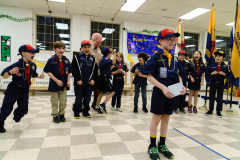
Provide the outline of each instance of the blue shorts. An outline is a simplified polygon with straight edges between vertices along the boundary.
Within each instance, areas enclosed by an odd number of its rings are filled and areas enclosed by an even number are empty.
[[[171,115],[173,112],[175,105],[176,97],[175,97],[171,99],[167,98],[159,88],[155,87],[153,89],[151,103],[151,107],[150,112],[154,114],[161,115],[166,114]]]
[[[194,83],[192,83],[190,77],[188,80],[188,88],[192,90],[200,90],[201,86],[200,85],[201,81],[201,77],[194,77],[194,81],[195,79]]]

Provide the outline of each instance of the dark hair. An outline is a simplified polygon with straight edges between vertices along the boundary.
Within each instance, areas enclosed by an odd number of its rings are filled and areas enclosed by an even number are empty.
[[[198,52],[199,52],[201,56],[199,60],[199,63],[202,64],[203,64],[203,62],[202,53],[200,51],[196,50],[197,51],[194,51],[193,56],[195,52]],[[193,62],[195,62],[194,56],[193,58]]]
[[[142,52],[141,51],[138,55],[138,58],[143,58],[144,62],[145,63],[149,58],[149,57],[146,53]]]

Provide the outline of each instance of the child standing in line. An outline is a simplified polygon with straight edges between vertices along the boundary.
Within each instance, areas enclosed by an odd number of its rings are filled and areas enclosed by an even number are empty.
[[[73,57],[72,65],[74,80],[74,86],[75,96],[76,96],[74,105],[73,109],[74,113],[74,118],[79,120],[80,116],[80,112],[82,112],[82,115],[87,118],[90,118],[91,116],[89,113],[90,108],[89,105],[91,99],[91,95],[93,86],[96,81],[98,73],[98,67],[94,57],[90,54],[91,46],[90,41],[86,40],[83,40],[81,44],[81,48],[79,49],[82,51]],[[81,107],[84,106],[83,108]]]
[[[110,81],[111,77],[111,66],[116,63],[116,52],[113,50],[107,47],[102,50],[102,52],[103,56],[101,61],[99,63],[100,72],[99,81],[99,93],[100,93],[97,100],[97,106],[99,106],[99,113],[106,113],[107,115],[106,104],[115,93],[113,90],[112,85]],[[106,98],[102,104],[100,104],[102,98],[104,94],[109,93]],[[111,59],[112,54],[113,52],[113,59]]]
[[[55,52],[55,55],[54,55],[50,58],[48,60],[45,67],[44,68],[44,72],[48,74],[50,78],[49,86],[47,90],[51,92],[51,100],[50,98],[51,103],[52,111],[51,115],[53,116],[53,120],[55,123],[64,122],[66,121],[65,117],[64,117],[67,99],[67,90],[69,89],[70,85],[70,73],[72,73],[72,68],[68,59],[63,55],[65,51],[65,45],[62,41],[57,41],[53,44],[53,48]],[[59,100],[59,105],[58,103]]]
[[[2,71],[1,76],[5,79],[6,79],[12,75],[12,81],[8,84],[2,104],[2,106],[0,109],[0,133],[2,133],[6,132],[5,128],[4,127],[4,122],[6,119],[11,113],[13,109],[13,106],[17,100],[18,107],[14,110],[14,116],[13,120],[18,123],[24,115],[28,113],[29,86],[31,85],[31,77],[41,78],[42,79],[45,77],[43,73],[39,76],[36,72],[36,64],[32,62],[35,55],[35,54],[39,52],[39,50],[38,49],[34,49],[31,45],[27,44],[25,45],[20,46],[18,55],[22,55],[22,58],[18,61],[10,66],[9,66]]]
[[[115,93],[113,97],[112,98],[112,111],[116,110],[115,109],[116,99],[117,99],[116,111],[122,112],[121,105],[121,98],[124,86],[124,75],[126,75],[128,71],[128,69],[127,65],[124,61],[123,53],[119,52],[116,55],[116,64],[115,64],[113,69],[112,70],[112,74],[114,78],[113,79],[113,89]]]
[[[142,111],[146,113],[148,113],[148,111],[146,107],[147,103],[146,91],[147,85],[147,75],[143,75],[145,64],[148,59],[148,55],[145,53],[142,52],[138,54],[138,59],[139,63],[135,64],[131,70],[131,71],[135,77],[132,83],[135,84],[135,88],[134,103],[134,108],[133,112],[136,113],[138,113],[138,101],[140,88],[141,88],[142,96],[142,103],[143,101],[142,107]]]
[[[205,65],[204,65],[201,52],[199,51],[195,51],[193,57],[193,63],[192,61],[194,68],[193,66],[190,70],[188,82],[189,93],[188,100],[188,113],[192,113],[192,111],[192,109],[195,114],[196,112],[197,114],[197,108],[198,96],[198,92],[203,84],[204,80]],[[194,105],[193,110],[192,108],[192,97],[194,94]]]
[[[191,67],[189,62],[186,62],[185,60],[187,56],[187,55],[186,51],[182,50],[178,52],[178,61],[181,66],[183,70],[183,74],[179,75],[181,76],[184,87],[186,88],[186,85],[188,78],[189,71]],[[180,95],[176,97],[176,104],[174,110],[175,113],[178,114],[178,110],[179,108],[179,112],[186,113],[186,112],[184,108],[185,108],[184,102],[185,104],[186,94],[182,95]]]
[[[208,69],[207,70],[207,74],[209,75],[210,79],[210,96],[209,107],[209,111],[206,113],[205,114],[206,116],[211,115],[214,109],[214,104],[216,91],[217,89],[217,112],[216,112],[218,117],[221,118],[222,118],[221,112],[222,110],[223,91],[224,89],[224,80],[228,74],[228,67],[223,61],[225,58],[225,54],[223,51],[219,51],[214,53],[216,62],[214,64],[210,65]]]
[[[168,123],[171,115],[173,111],[175,104],[175,98],[172,92],[168,88],[168,86],[182,81],[180,76],[178,74],[178,70],[181,69],[176,58],[175,58],[173,54],[169,53],[174,46],[176,42],[176,37],[181,36],[170,29],[162,29],[159,34],[157,38],[158,42],[161,46],[157,52],[151,56],[151,57],[147,62],[144,70],[144,74],[148,74],[148,79],[154,86],[152,94],[151,105],[151,110],[150,110],[153,114],[150,126],[150,144],[148,148],[148,152],[150,159],[155,160],[160,160],[158,152],[162,153],[166,158],[171,159],[175,156],[170,152],[165,144],[168,127]],[[160,127],[160,140],[157,148],[156,141],[157,130],[159,122],[161,122]],[[181,91],[181,95],[184,95],[186,91],[185,87],[183,85],[183,90]]]

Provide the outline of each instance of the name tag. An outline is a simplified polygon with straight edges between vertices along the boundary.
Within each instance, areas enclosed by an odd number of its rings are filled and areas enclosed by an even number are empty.
[[[160,67],[160,78],[167,78],[167,68],[165,67]]]

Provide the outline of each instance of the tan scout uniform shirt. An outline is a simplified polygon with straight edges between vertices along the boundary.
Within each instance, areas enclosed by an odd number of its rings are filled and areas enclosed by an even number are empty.
[[[98,46],[96,49],[92,43],[91,41],[91,54],[95,59],[98,65],[101,60],[102,58],[102,53],[100,48]]]

